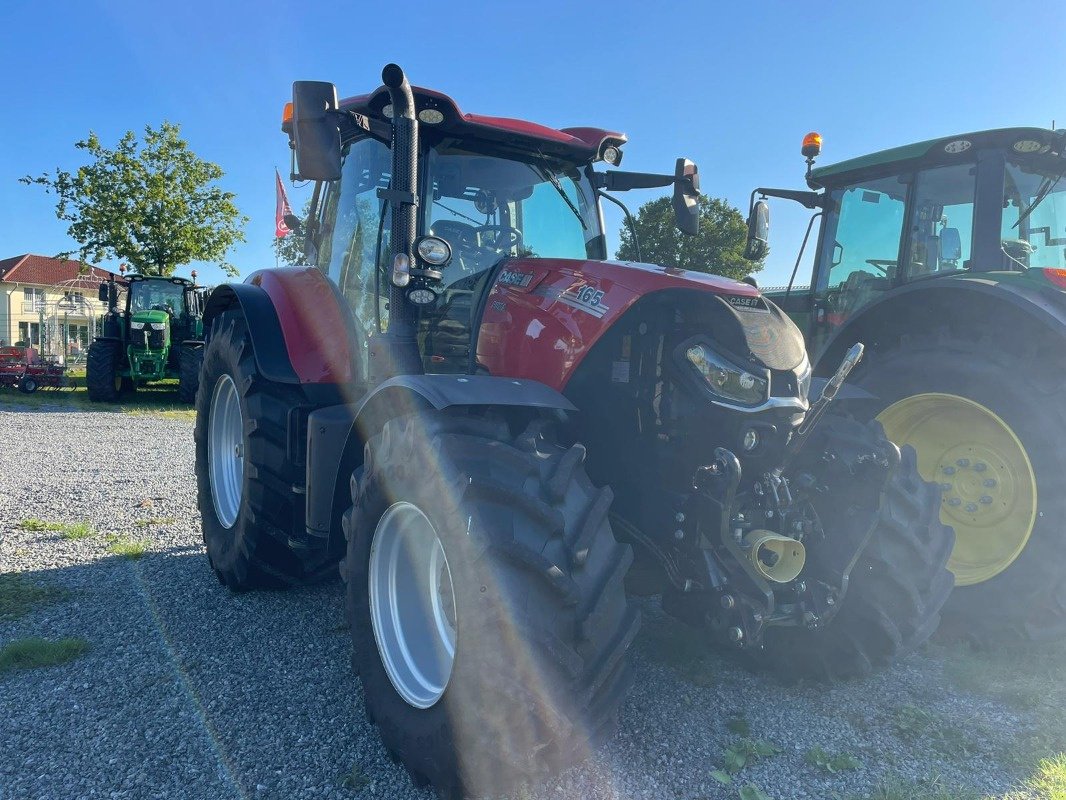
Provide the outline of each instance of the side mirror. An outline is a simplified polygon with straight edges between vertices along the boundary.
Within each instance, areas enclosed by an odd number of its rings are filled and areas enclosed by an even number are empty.
[[[769,251],[768,237],[769,233],[769,204],[764,200],[760,199],[753,203],[748,220],[748,234],[744,257],[748,260],[759,261],[765,258]]]
[[[940,248],[939,259],[942,261],[957,261],[962,256],[962,247],[960,231],[956,228],[948,228],[946,227],[941,230],[939,240]]]
[[[341,171],[341,152],[340,131],[334,116],[338,108],[336,88],[332,83],[317,81],[294,81],[293,86],[293,134],[298,174],[301,180],[331,181],[339,178]]]
[[[699,182],[698,167],[693,162],[680,157],[676,162],[672,203],[675,216],[675,224],[682,233],[693,236],[699,232]]]
[[[98,291],[98,300],[101,302],[108,303],[109,299],[109,285],[106,281],[100,284]]]

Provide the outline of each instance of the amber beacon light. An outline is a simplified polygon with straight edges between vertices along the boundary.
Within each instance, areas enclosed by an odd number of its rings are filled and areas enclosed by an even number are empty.
[[[804,136],[802,141],[801,154],[808,159],[814,159],[820,154],[822,145],[822,136],[816,132],[810,132]]]

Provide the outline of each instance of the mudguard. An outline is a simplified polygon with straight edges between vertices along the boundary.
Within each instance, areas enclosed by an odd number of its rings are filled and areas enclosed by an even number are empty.
[[[242,310],[246,318],[259,372],[268,380],[288,384],[351,384],[356,373],[352,344],[355,340],[351,317],[332,283],[316,267],[264,270],[254,273],[242,284],[223,284],[211,293],[205,308],[204,328],[210,336],[211,321],[222,312],[236,306]]]
[[[509,406],[573,412],[576,407],[555,389],[537,381],[480,375],[422,374],[397,376],[382,383],[358,403],[330,406],[314,410],[308,415],[306,463],[306,523],[308,536],[320,539],[329,536],[350,500],[347,489],[351,471],[361,463],[364,443],[390,418],[429,407],[439,410],[461,406]]]

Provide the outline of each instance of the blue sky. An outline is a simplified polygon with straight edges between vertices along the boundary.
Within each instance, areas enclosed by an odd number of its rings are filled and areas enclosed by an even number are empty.
[[[677,156],[691,157],[700,165],[703,190],[745,209],[754,185],[801,187],[804,165],[798,151],[803,134],[814,128],[826,137],[821,164],[948,133],[1013,125],[1066,126],[1066,71],[1062,59],[1066,5],[1059,2],[719,3],[634,2],[432,3],[137,2],[5,2],[0,14],[0,74],[7,76],[0,119],[0,258],[29,251],[48,255],[73,247],[45,192],[16,183],[20,175],[79,165],[73,143],[93,129],[110,145],[126,131],[167,120],[180,124],[194,151],[226,169],[224,184],[248,218],[247,241],[229,254],[244,275],[273,263],[274,166],[286,173],[289,149],[278,124],[294,78],[336,82],[342,97],[375,88],[388,60],[402,64],[414,83],[450,93],[464,110],[530,119],[550,126],[595,125],[627,131],[626,169],[668,172]],[[809,212],[779,201],[772,206],[771,256],[759,282],[766,285],[786,282]],[[658,194],[632,192],[621,196],[633,208]],[[210,265],[196,265],[206,283],[222,279]],[[617,242],[618,212],[606,211],[612,242]],[[294,207],[306,195],[290,188]]]

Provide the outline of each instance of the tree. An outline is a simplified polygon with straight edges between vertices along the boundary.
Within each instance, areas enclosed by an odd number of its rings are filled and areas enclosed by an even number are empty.
[[[94,132],[74,146],[89,155],[90,161],[73,173],[57,168],[54,174],[21,177],[21,183],[39,185],[57,196],[56,217],[69,223],[68,233],[80,246],[78,257],[84,262],[111,258],[124,260],[134,271],[146,275],[171,275],[177,267],[192,261],[216,261],[228,275],[239,275],[237,268],[223,261],[232,244],[244,240],[242,228],[247,218],[241,215],[234,202],[234,195],[214,185],[225,174],[219,165],[200,159],[182,138],[178,126],[164,121],[159,128],[145,127],[143,145],[131,130],[126,133],[113,150],[104,146]],[[59,255],[70,258],[72,251]]]
[[[740,212],[724,200],[700,195],[699,201],[700,223],[697,236],[687,236],[676,229],[670,198],[665,197],[642,204],[635,217],[635,226],[639,240],[641,260],[666,267],[712,273],[736,279],[755,273],[763,268],[763,262],[746,260],[743,255],[747,236],[747,224]],[[624,224],[620,238],[620,246],[615,256],[621,260],[637,260],[637,252],[629,226]]]
[[[279,238],[275,237],[273,241],[273,247],[279,264],[283,266],[300,266],[306,264],[306,258],[304,252],[304,231],[302,227],[299,231],[293,230],[287,236]],[[305,204],[300,217],[301,223],[305,225],[310,213],[310,198]]]

